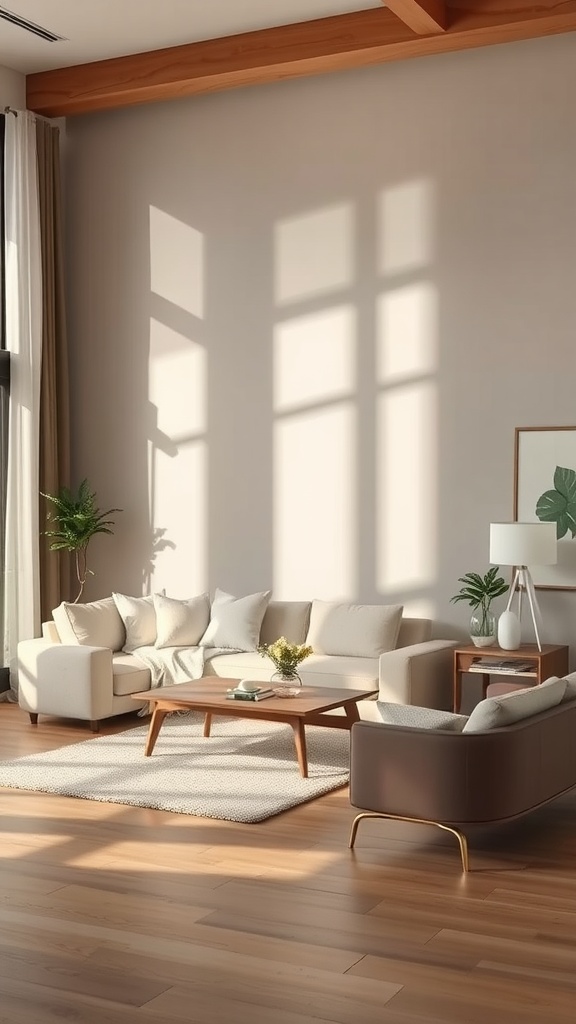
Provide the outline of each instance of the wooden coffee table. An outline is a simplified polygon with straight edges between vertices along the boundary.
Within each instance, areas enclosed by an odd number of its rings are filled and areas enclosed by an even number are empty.
[[[205,716],[203,735],[209,738],[212,716],[217,715],[257,719],[289,724],[293,730],[297,757],[301,775],[308,778],[308,769],[305,730],[306,725],[317,725],[329,727],[350,729],[355,722],[359,721],[357,702],[372,696],[377,690],[352,690],[305,686],[296,698],[271,697],[259,702],[226,699],[226,690],[238,684],[238,679],[216,678],[212,681],[204,679],[188,684],[171,685],[130,695],[136,700],[149,702],[153,709],[144,754],[151,755],[166,715],[172,711],[193,710],[204,712]],[[342,716],[328,716],[323,713],[342,707],[346,713]]]

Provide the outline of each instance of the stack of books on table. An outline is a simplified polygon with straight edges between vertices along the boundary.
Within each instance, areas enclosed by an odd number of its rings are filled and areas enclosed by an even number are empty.
[[[267,686],[259,686],[255,689],[248,690],[237,686],[226,691],[226,699],[249,701],[259,701],[274,696],[274,690]]]

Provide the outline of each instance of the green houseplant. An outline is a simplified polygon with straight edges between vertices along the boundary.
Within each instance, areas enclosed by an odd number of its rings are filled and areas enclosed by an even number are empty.
[[[490,608],[492,601],[503,594],[508,590],[508,585],[503,578],[498,576],[499,566],[491,568],[483,577],[477,573],[471,571],[458,579],[464,585],[450,600],[455,603],[462,601],[467,602],[474,611],[470,623],[470,633],[473,643],[478,647],[487,646],[494,642],[496,635],[496,619]]]
[[[111,534],[114,521],[108,518],[111,514],[123,510],[114,508],[102,512],[98,507],[95,493],[91,491],[86,478],[80,484],[76,494],[67,487],[62,487],[56,495],[40,492],[42,496],[53,504],[54,510],[47,512],[47,521],[55,527],[44,532],[51,539],[50,550],[66,550],[74,554],[76,577],[80,588],[73,603],[78,602],[82,595],[88,575],[95,575],[87,566],[87,550],[90,540],[97,534]]]

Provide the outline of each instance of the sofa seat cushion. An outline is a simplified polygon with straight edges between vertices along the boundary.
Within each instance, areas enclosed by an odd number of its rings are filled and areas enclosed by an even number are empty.
[[[113,692],[115,696],[123,696],[150,689],[151,681],[150,671],[132,655],[121,652],[113,655],[112,663],[113,681]]]
[[[378,689],[379,661],[375,659],[312,655],[299,665],[299,673],[304,685],[354,689]],[[269,681],[274,671],[274,666],[268,659],[256,653],[244,653],[216,654],[207,658],[204,668],[204,675],[216,675],[223,678],[249,678],[258,681]]]
[[[462,732],[480,732],[502,727],[524,720],[558,705],[564,695],[566,688],[566,680],[553,677],[539,685],[489,698],[482,701],[474,708]]]
[[[314,686],[341,687],[349,689],[371,689],[378,690],[379,682],[379,658],[351,657],[319,655],[312,655],[300,665],[299,670],[303,683]]]

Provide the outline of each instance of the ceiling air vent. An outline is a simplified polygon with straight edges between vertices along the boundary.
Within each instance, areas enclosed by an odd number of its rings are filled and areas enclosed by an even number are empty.
[[[0,7],[0,18],[37,36],[44,40],[51,42],[61,41],[65,38],[50,31],[10,11],[3,7]]]

